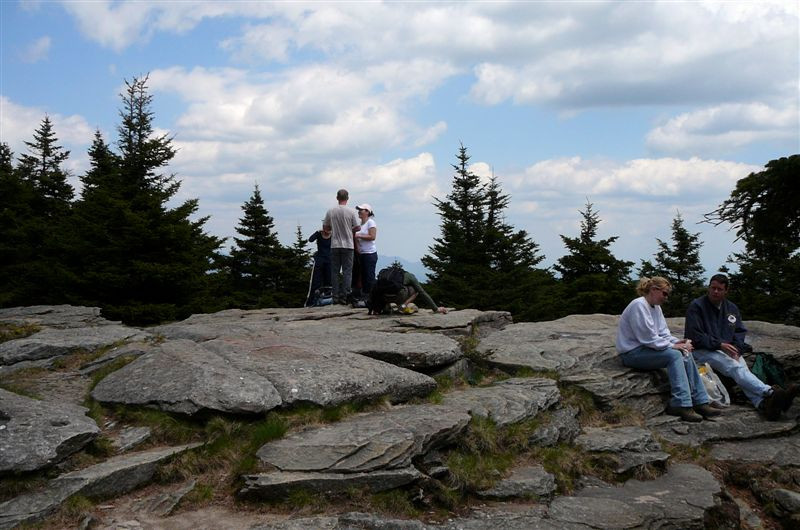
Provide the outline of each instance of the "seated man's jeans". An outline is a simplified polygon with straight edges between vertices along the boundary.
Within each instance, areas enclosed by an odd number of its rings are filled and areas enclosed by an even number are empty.
[[[765,384],[753,374],[748,367],[744,358],[740,356],[738,360],[735,360],[723,352],[719,350],[712,351],[708,350],[696,350],[692,353],[698,363],[708,363],[712,368],[716,372],[731,378],[741,387],[745,395],[753,404],[757,409],[765,396],[771,392],[771,387]]]
[[[672,348],[661,350],[652,349],[645,346],[641,346],[635,349],[620,355],[623,365],[629,367],[644,370],[651,370],[663,368],[667,368],[671,389],[670,406],[684,408],[709,403],[709,398],[691,354],[685,355],[680,351]]]

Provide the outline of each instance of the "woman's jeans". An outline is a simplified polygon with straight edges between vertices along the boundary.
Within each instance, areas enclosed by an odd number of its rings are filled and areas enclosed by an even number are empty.
[[[620,355],[623,365],[629,367],[644,370],[651,370],[663,368],[667,368],[671,389],[670,406],[685,408],[708,403],[709,399],[693,358],[691,354],[684,355],[681,351],[671,348],[657,350],[641,346],[635,349]]]
[[[375,272],[378,256],[376,251],[375,253],[359,254],[362,284],[362,294],[364,298],[368,297],[371,292],[372,288],[375,283]]]

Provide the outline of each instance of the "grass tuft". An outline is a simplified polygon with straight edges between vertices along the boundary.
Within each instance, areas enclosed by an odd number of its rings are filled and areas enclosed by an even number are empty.
[[[397,489],[388,491],[377,493],[370,496],[369,502],[374,511],[387,515],[396,516],[417,517],[421,514],[420,510],[416,508],[413,502],[409,491],[401,489]]]
[[[6,322],[4,323],[0,323],[0,343],[27,337],[33,335],[42,329],[39,326],[34,324],[15,324]]]
[[[570,494],[574,489],[575,480],[581,476],[590,475],[598,476],[607,480],[614,476],[610,470],[599,466],[596,458],[587,454],[582,450],[574,446],[563,444],[551,447],[541,447],[531,448],[530,458],[541,464],[547,471],[555,476],[559,494]]]
[[[320,513],[329,507],[329,502],[326,497],[305,489],[296,489],[289,494],[284,503],[294,511],[304,514],[313,514]]]
[[[120,369],[134,361],[138,356],[122,356],[102,367],[93,373],[89,391],[90,393],[97,385],[97,384],[111,373]]]
[[[3,476],[0,480],[0,503],[15,497],[43,487],[47,484],[48,478],[42,472],[31,474],[14,474]]]
[[[563,407],[571,406],[577,409],[582,417],[588,417],[600,412],[595,400],[591,393],[575,385],[568,385],[560,384],[559,388],[561,395],[561,402]]]
[[[542,378],[551,379],[556,381],[560,381],[560,374],[554,370],[535,370],[529,367],[519,367],[513,373],[514,377],[527,378]]]
[[[214,485],[198,482],[190,492],[181,499],[180,504],[181,507],[192,508],[198,508],[208,504],[213,500],[215,493]]]

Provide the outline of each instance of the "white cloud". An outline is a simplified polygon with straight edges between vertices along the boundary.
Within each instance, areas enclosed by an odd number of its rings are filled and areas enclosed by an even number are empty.
[[[670,197],[680,197],[695,201],[729,192],[738,180],[759,169],[758,166],[733,162],[692,158],[685,160],[673,158],[645,159],[636,159],[621,163],[602,160],[587,160],[577,157],[547,160],[536,163],[521,173],[508,179],[511,189],[526,196],[534,196],[544,190],[551,191],[562,197],[571,195],[596,197],[601,196],[634,196],[659,200]]]
[[[517,44],[531,53],[519,58],[507,56],[478,62],[474,70],[476,81],[470,93],[475,100],[492,105],[508,100],[523,104],[547,104],[565,108],[647,104],[669,104],[679,102],[736,101],[756,94],[768,94],[779,97],[796,96],[798,69],[796,58],[800,50],[798,39],[798,8],[789,3],[770,5],[751,4],[743,17],[737,4],[711,5],[696,3],[651,2],[598,4],[593,9],[577,10],[565,5],[561,15],[571,18],[572,24],[564,26],[563,33],[537,46],[519,37]]]
[[[800,111],[796,100],[792,100],[784,106],[778,107],[762,103],[726,104],[709,107],[681,114],[670,119],[650,131],[647,136],[647,146],[663,152],[678,153],[714,152],[721,153],[729,153],[749,144],[761,141],[784,142],[793,146],[800,146]]]
[[[57,113],[49,114],[44,110],[37,108],[20,105],[4,96],[0,96],[0,141],[7,143],[17,156],[28,150],[23,142],[32,140],[34,132],[39,128],[44,117],[48,114],[59,143],[66,149],[73,151],[73,157],[81,158],[81,150],[90,145],[94,134],[94,129],[90,127],[84,118],[78,115],[65,116]]]
[[[543,160],[518,173],[500,167],[501,182],[512,194],[511,207],[516,226],[554,238],[579,222],[577,212],[589,196],[607,216],[602,227],[619,227],[628,233],[651,237],[643,225],[657,211],[659,226],[667,230],[675,207],[698,210],[719,203],[737,180],[758,167],[712,159],[708,154],[761,141],[785,141],[797,132],[798,8],[795,2],[511,2],[435,3],[199,2],[66,2],[64,6],[88,38],[118,52],[160,33],[186,33],[206,18],[228,17],[234,30],[220,38],[219,46],[238,63],[238,68],[175,67],[152,71],[150,89],[173,94],[184,102],[173,130],[179,151],[171,167],[184,181],[182,197],[202,196],[203,206],[228,235],[236,222],[227,225],[215,219],[231,219],[258,181],[285,240],[290,238],[295,222],[315,227],[338,186],[345,185],[380,211],[383,237],[393,222],[406,229],[408,212],[427,216],[414,222],[414,239],[401,232],[402,245],[415,248],[411,239],[428,241],[437,228],[430,198],[444,196],[449,188],[449,163],[437,171],[430,144],[456,126],[416,105],[441,96],[461,97],[463,92],[436,92],[444,86],[469,86],[470,104],[548,106],[570,116],[585,109],[661,105],[675,113],[652,125],[646,146],[675,158],[643,158],[622,162],[577,157]],[[482,177],[491,173],[489,165],[477,163]]]
[[[175,93],[189,104],[186,110],[178,119],[175,133],[181,149],[177,159],[193,170],[208,174],[238,172],[240,167],[246,166],[267,172],[292,170],[306,176],[323,162],[336,161],[347,163],[395,147],[408,146],[421,147],[434,140],[447,129],[442,121],[424,129],[404,116],[410,99],[429,90],[437,78],[435,65],[417,60],[407,67],[412,70],[430,69],[428,85],[408,84],[401,80],[403,68],[398,65],[386,65],[378,71],[356,72],[330,66],[312,65],[292,69],[270,76],[252,75],[237,69],[191,69],[173,68],[151,72],[149,83],[151,90]]]
[[[43,36],[32,43],[20,53],[20,57],[23,62],[30,63],[35,63],[47,59],[51,46],[51,38],[48,36]]]
[[[379,194],[401,190],[424,188],[431,182],[435,180],[435,165],[431,153],[422,153],[412,159],[397,159],[378,166],[358,166],[354,167],[349,164],[342,167],[330,168],[323,171],[320,175],[320,180],[331,189],[346,186],[352,192],[362,192]]]
[[[492,105],[509,98],[520,103],[543,102],[565,107],[582,107],[644,101],[671,102],[678,96],[703,101],[740,92],[771,91],[762,80],[779,85],[797,72],[798,38],[798,6],[791,2],[688,2],[521,4],[516,2],[457,4],[332,3],[175,2],[65,2],[65,8],[76,18],[83,32],[101,44],[119,50],[157,31],[185,33],[205,18],[226,17],[246,20],[240,35],[225,38],[220,45],[240,60],[285,61],[297,51],[325,54],[344,64],[373,64],[418,57],[455,65],[459,71],[475,69],[476,82],[471,94],[477,99]],[[786,71],[787,60],[795,64],[792,71]],[[703,78],[704,83],[686,83]]]
[[[521,173],[502,180],[501,184],[511,196],[507,220],[517,228],[527,230],[540,245],[547,258],[545,264],[551,264],[566,253],[560,235],[573,237],[579,233],[582,212],[588,200],[599,214],[601,222],[598,228],[598,237],[620,236],[611,249],[618,258],[635,261],[637,267],[640,259],[649,259],[657,249],[655,239],[670,240],[670,224],[678,211],[683,217],[687,231],[700,233],[703,244],[701,258],[708,268],[715,268],[723,264],[729,254],[741,248],[725,225],[718,227],[701,223],[704,214],[713,210],[728,196],[738,180],[763,167],[714,160],[665,158],[653,159],[638,159],[620,162],[572,157],[539,161]]]

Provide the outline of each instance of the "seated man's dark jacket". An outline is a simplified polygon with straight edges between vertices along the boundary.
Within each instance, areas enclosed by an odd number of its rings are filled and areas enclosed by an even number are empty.
[[[742,352],[745,347],[745,338],[747,331],[742,322],[738,307],[733,303],[725,299],[719,309],[705,295],[692,301],[687,311],[684,334],[685,338],[691,339],[694,347],[698,349],[709,350],[718,350],[723,342],[732,344]]]

